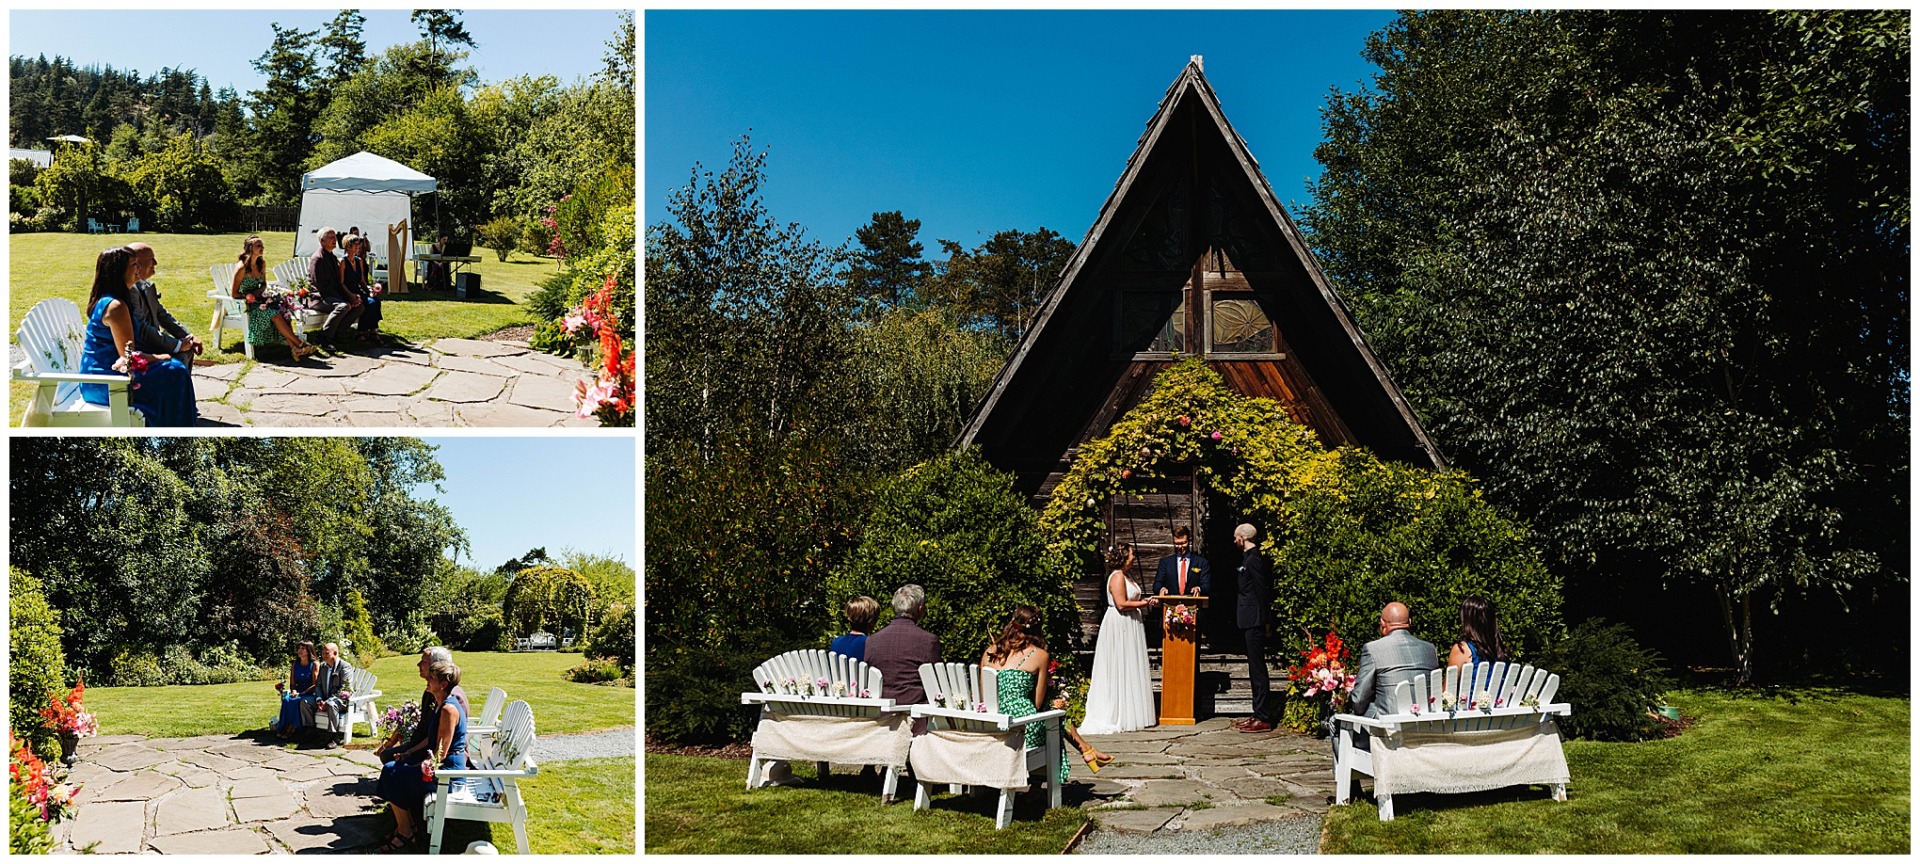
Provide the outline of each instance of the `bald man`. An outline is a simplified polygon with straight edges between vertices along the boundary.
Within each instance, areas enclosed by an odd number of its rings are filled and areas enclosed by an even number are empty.
[[[136,348],[147,353],[174,355],[190,368],[191,356],[204,350],[204,346],[160,304],[158,290],[150,280],[157,270],[157,257],[151,246],[143,242],[134,242],[126,245],[134,255],[133,265],[137,282],[129,292],[128,305],[133,321]]]
[[[1436,646],[1414,636],[1410,629],[1410,612],[1404,604],[1396,601],[1384,605],[1379,618],[1380,638],[1366,644],[1361,653],[1355,684],[1344,712],[1376,718],[1380,713],[1377,697],[1394,686],[1441,667]]]

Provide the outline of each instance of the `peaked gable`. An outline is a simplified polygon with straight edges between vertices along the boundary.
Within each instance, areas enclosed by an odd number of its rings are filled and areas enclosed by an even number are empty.
[[[1233,131],[1195,56],[1170,86],[1115,187],[1011,357],[955,443],[981,446],[990,462],[1021,475],[1030,491],[1039,491],[1041,476],[1058,472],[1078,444],[1099,434],[1141,395],[1153,372],[1172,360],[1170,345],[1204,355],[1238,391],[1274,398],[1331,445],[1358,444],[1388,458],[1437,467],[1446,463],[1331,286],[1242,139]],[[1221,337],[1258,331],[1263,322],[1276,332],[1250,354],[1242,344],[1223,351]],[[1170,314],[1163,337],[1152,338],[1153,322],[1140,317]]]

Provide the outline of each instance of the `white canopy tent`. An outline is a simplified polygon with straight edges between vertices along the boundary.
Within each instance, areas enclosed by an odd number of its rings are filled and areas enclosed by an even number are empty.
[[[375,250],[384,250],[387,227],[405,221],[411,230],[411,194],[436,191],[437,180],[399,163],[363,150],[303,175],[303,194],[294,254],[301,257],[311,256],[319,248],[317,233],[321,227],[332,227],[344,234],[349,227],[357,226],[372,240]]]

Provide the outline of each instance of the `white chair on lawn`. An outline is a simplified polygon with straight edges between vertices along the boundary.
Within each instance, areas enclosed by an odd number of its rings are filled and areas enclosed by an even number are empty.
[[[498,687],[492,687],[489,692],[486,700],[480,712],[469,719],[468,734],[469,747],[485,753],[491,747],[493,736],[497,733],[502,713],[508,701],[506,691]]]
[[[213,348],[220,350],[224,328],[236,327],[242,334],[244,355],[253,360],[255,356],[255,345],[251,340],[245,299],[231,297],[232,279],[238,266],[237,262],[227,262],[210,266],[209,271],[214,287],[210,288],[206,296],[215,304],[211,326]]]
[[[957,664],[922,664],[919,671],[931,705],[912,705],[913,718],[928,718],[926,733],[914,739],[910,758],[917,786],[915,810],[930,807],[932,787],[939,784],[988,787],[1001,790],[996,813],[996,829],[1005,829],[1011,822],[1015,794],[1028,788],[1032,774],[1041,774],[1048,788],[1048,809],[1061,807],[1062,779],[1059,775],[1064,712],[1056,709],[1016,718],[998,711],[997,671],[973,665]],[[1045,745],[1027,748],[1024,730],[1032,724],[1045,724]]]
[[[23,318],[16,337],[25,358],[12,367],[12,380],[36,385],[22,424],[26,426],[58,426],[145,427],[144,416],[129,407],[129,378],[123,374],[79,373],[86,323],[77,306],[67,298],[51,298],[37,303]],[[103,406],[84,401],[79,390],[82,384],[106,384],[109,403]]]
[[[1373,776],[1381,821],[1392,821],[1394,796],[1410,792],[1464,793],[1521,785],[1547,785],[1555,800],[1565,801],[1569,774],[1555,717],[1571,715],[1571,705],[1553,702],[1560,683],[1559,676],[1526,664],[1485,663],[1437,670],[1384,691],[1381,717],[1371,718],[1349,714],[1334,715],[1336,803],[1349,803],[1356,773]],[[1369,736],[1369,750],[1354,746],[1361,735]]]
[[[525,700],[515,700],[506,707],[488,753],[476,754],[469,746],[469,768],[436,770],[436,788],[425,798],[423,817],[428,821],[430,834],[429,854],[438,854],[441,849],[445,823],[449,818],[511,824],[519,855],[531,854],[526,830],[527,810],[517,781],[538,775],[537,765],[531,755],[536,740],[533,714]]]
[[[883,769],[881,802],[885,804],[892,801],[913,740],[909,710],[880,695],[883,678],[878,670],[844,655],[817,649],[803,649],[780,654],[752,671],[757,690],[742,693],[741,704],[761,706],[761,715],[753,736],[746,788],[760,788],[789,776],[791,761],[813,761],[821,778],[827,777],[832,763],[875,766]]]
[[[379,715],[375,700],[383,694],[377,688],[377,676],[365,669],[351,668],[346,688],[350,694],[347,707],[340,715],[340,728],[334,730],[332,717],[323,707],[315,711],[315,726],[319,728],[341,732],[343,736],[343,745],[350,744],[353,726],[357,723],[366,723],[370,734],[378,734],[377,722]]]
[[[272,281],[289,288],[297,281],[308,281],[308,259],[302,258],[291,258],[271,268]]]

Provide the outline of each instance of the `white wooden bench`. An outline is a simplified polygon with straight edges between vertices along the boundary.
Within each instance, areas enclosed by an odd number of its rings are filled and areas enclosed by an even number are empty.
[[[469,727],[468,769],[442,769],[435,772],[436,787],[425,800],[423,814],[430,827],[429,855],[440,853],[445,822],[449,819],[510,823],[521,855],[531,854],[526,831],[527,809],[517,784],[520,779],[538,776],[537,765],[531,755],[535,741],[535,726],[532,711],[524,700],[515,700],[506,706],[491,747],[476,754]]]
[[[926,733],[913,739],[911,761],[917,786],[915,810],[929,808],[934,785],[983,786],[1000,790],[996,814],[996,829],[1005,829],[1011,822],[1015,794],[1028,788],[1031,775],[1041,773],[1048,788],[1048,809],[1062,806],[1062,779],[1059,775],[1064,711],[1054,709],[1016,718],[998,711],[997,671],[976,665],[960,664],[923,664],[918,669],[931,704],[911,706],[912,717],[928,719]],[[1026,747],[1025,728],[1043,723],[1046,731],[1044,746]]]
[[[314,717],[316,728],[342,732],[344,745],[350,744],[353,726],[357,723],[366,723],[370,734],[377,734],[379,715],[375,700],[383,694],[377,688],[377,676],[365,669],[351,667],[347,685],[344,689],[350,693],[346,709],[341,712],[340,729],[333,729],[332,719],[324,706],[316,706]]]
[[[508,701],[506,691],[498,687],[494,687],[489,690],[487,698],[479,713],[469,718],[468,732],[469,748],[480,751],[484,756],[491,746],[493,737],[497,734],[502,713]]]
[[[785,780],[790,774],[790,761],[814,761],[820,778],[828,777],[831,763],[882,767],[882,804],[892,802],[912,739],[909,709],[881,696],[883,679],[880,671],[847,656],[818,649],[803,649],[775,656],[752,671],[757,690],[742,693],[741,704],[761,706],[746,783],[750,790]]]
[[[21,425],[63,427],[86,426],[115,427],[145,427],[145,417],[129,407],[129,377],[115,373],[79,373],[86,321],[71,299],[51,298],[37,303],[23,318],[16,337],[25,358],[12,367],[11,380],[35,384],[35,391]],[[82,384],[106,384],[109,404],[101,405],[86,402],[79,391]]]
[[[1381,821],[1393,820],[1393,797],[1410,792],[1459,793],[1533,784],[1548,785],[1555,800],[1565,801],[1569,777],[1555,716],[1571,715],[1571,705],[1553,702],[1560,683],[1559,676],[1526,664],[1482,663],[1475,666],[1454,666],[1397,684],[1382,694],[1381,716],[1334,715],[1336,803],[1350,802],[1355,772],[1373,777]],[[1354,746],[1360,735],[1369,735],[1369,750]]]

